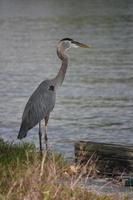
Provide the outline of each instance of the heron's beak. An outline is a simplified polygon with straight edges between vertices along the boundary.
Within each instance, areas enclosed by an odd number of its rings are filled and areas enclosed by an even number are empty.
[[[80,43],[76,41],[72,41],[72,43],[76,45],[78,47],[87,48],[91,48],[92,46],[91,45],[87,45],[82,43]]]

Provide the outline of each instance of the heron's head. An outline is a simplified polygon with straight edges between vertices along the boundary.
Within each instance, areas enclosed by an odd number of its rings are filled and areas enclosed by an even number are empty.
[[[60,48],[63,48],[63,50],[67,50],[71,48],[78,48],[79,47],[84,48],[88,48],[92,47],[89,45],[85,45],[87,44],[80,43],[72,39],[68,38],[65,38],[61,40],[60,39],[59,44]]]

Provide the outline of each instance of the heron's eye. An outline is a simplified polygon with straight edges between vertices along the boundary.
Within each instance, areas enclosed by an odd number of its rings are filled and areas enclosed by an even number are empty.
[[[49,88],[49,90],[54,91],[54,86],[52,84]]]

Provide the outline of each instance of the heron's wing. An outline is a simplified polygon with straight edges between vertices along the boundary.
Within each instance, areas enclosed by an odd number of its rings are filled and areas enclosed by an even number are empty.
[[[47,81],[43,81],[34,92],[29,99],[24,110],[23,117],[22,116],[22,121],[23,125],[25,123],[27,127],[28,130],[35,126],[35,125],[47,116],[49,116],[50,112],[53,110],[55,103],[55,89],[50,80],[45,80]]]

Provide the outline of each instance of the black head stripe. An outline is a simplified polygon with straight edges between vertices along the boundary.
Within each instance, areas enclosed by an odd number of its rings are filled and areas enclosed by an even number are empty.
[[[73,39],[69,38],[64,38],[61,40],[59,41],[71,41],[72,43]]]

